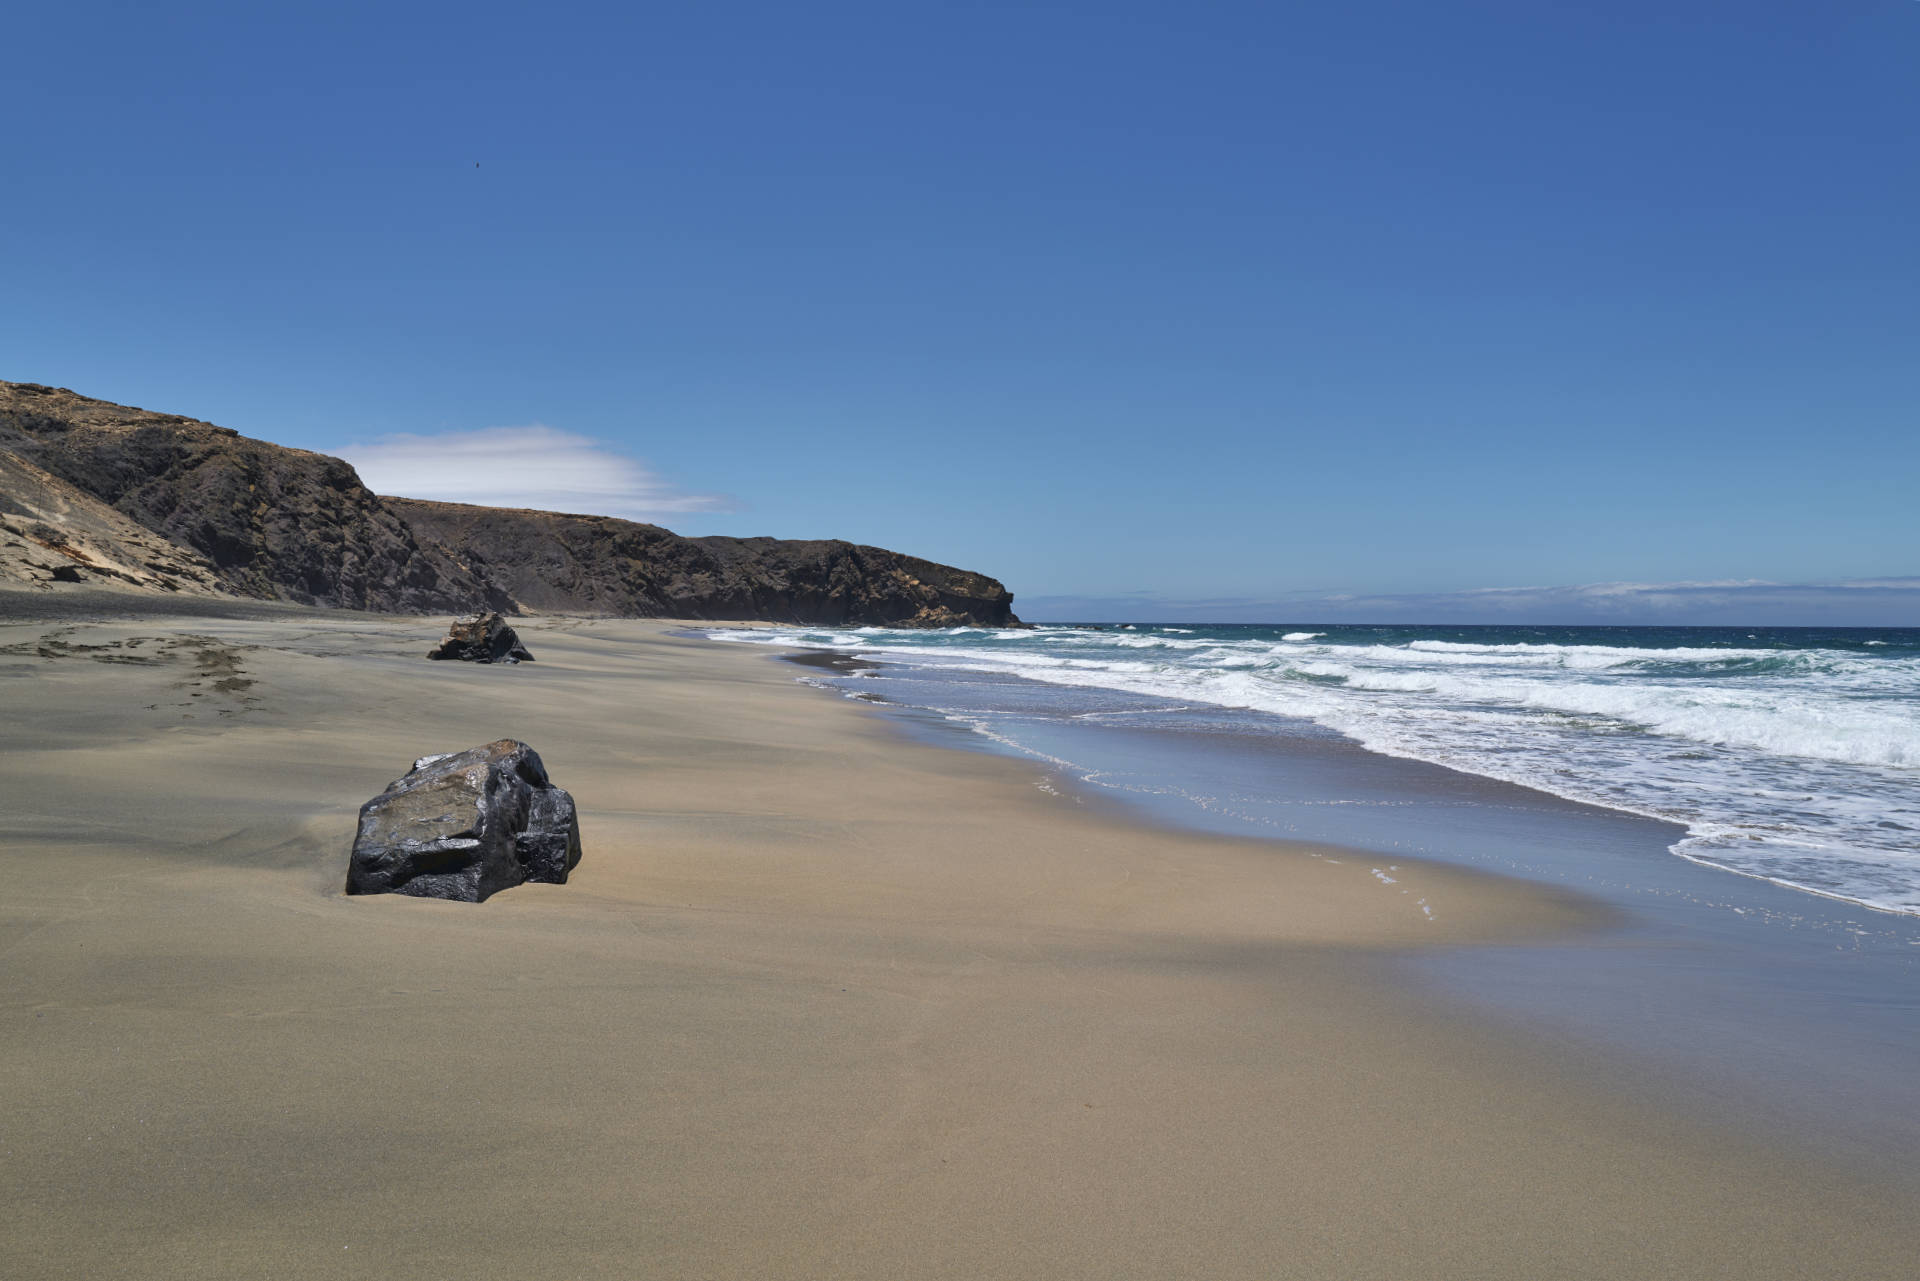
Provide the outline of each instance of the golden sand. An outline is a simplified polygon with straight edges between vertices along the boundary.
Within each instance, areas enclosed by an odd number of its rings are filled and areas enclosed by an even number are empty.
[[[1043,783],[1030,764],[913,743],[871,710],[796,683],[793,666],[640,622],[544,620],[520,627],[538,662],[509,669],[425,662],[445,622],[292,611],[265,620],[165,619],[0,625],[0,1275],[10,1278],[1181,1277],[1911,1277],[1920,1237],[1899,1192],[1697,1121],[1435,1001],[1393,970],[1403,950],[1603,927],[1598,908],[1557,891],[1402,860],[1392,887],[1340,852],[1168,832]],[[530,742],[579,804],[586,857],[569,885],[511,889],[480,906],[340,893],[357,807],[420,756],[504,737]]]

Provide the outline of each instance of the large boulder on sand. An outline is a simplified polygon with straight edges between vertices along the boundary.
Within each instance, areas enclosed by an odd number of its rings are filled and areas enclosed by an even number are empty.
[[[475,902],[523,882],[563,883],[582,855],[574,802],[567,792],[552,785],[536,751],[516,740],[502,740],[461,752],[419,758],[408,773],[362,807],[346,883],[347,894],[393,893]]]
[[[458,660],[482,663],[532,661],[533,657],[520,642],[516,632],[498,612],[482,612],[454,620],[447,636],[427,657],[437,660]]]

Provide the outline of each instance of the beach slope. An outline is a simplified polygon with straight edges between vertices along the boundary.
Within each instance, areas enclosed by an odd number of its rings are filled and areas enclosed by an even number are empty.
[[[1394,977],[1405,950],[1607,928],[1607,914],[1579,898],[1510,881],[1403,862],[1386,882],[1363,855],[1161,831],[1059,787],[1023,762],[920,745],[859,705],[795,682],[801,668],[634,620],[516,621],[537,662],[508,669],[424,661],[445,622],[268,607],[245,616],[0,622],[0,779],[9,818],[0,839],[0,1082],[0,1273],[9,1277],[1768,1277],[1908,1275],[1920,1244],[1905,1193],[1669,1111],[1634,1088],[1466,1019]],[[479,905],[341,893],[357,807],[422,756],[505,738],[527,741],[577,802],[586,857],[566,886],[520,886]]]

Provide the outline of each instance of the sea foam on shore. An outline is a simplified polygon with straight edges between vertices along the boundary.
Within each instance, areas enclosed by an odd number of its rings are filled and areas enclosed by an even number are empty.
[[[921,668],[1010,674],[1061,688],[1116,691],[1310,721],[1384,754],[1414,759],[1686,826],[1673,852],[1693,861],[1887,911],[1920,912],[1920,631],[1888,629],[1329,627],[1202,626],[1117,628],[956,629],[935,633],[866,628],[713,633],[717,638],[872,653]]]

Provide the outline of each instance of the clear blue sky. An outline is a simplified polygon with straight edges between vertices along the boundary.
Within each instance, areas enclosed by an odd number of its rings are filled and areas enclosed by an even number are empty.
[[[280,443],[352,453],[391,437],[538,425],[639,462],[681,531],[851,537],[985,570],[1028,597],[1275,600],[1317,593],[1403,594],[1614,581],[1761,579],[1791,584],[1920,575],[1920,10],[1913,0],[1271,3],[890,3],[464,6],[41,4],[9,12],[0,111],[7,193],[0,200],[0,375],[207,418]]]

